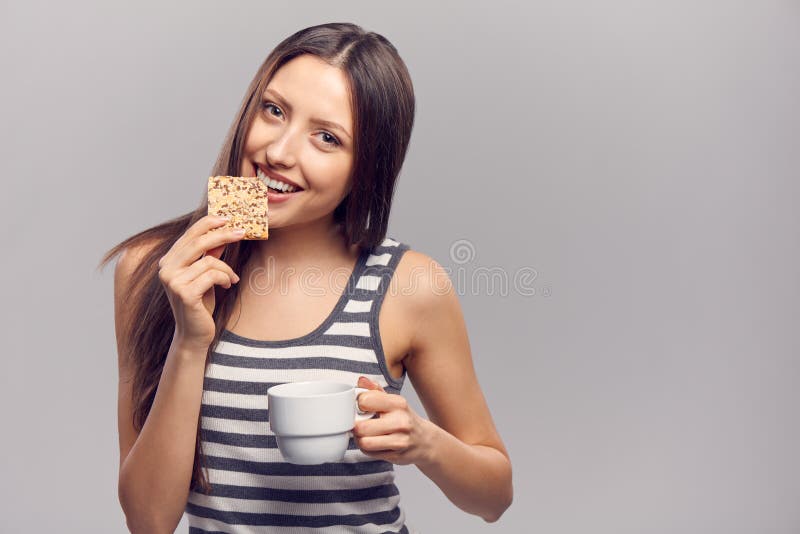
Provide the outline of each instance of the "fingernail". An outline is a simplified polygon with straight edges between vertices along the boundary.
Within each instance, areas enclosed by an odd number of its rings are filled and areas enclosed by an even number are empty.
[[[239,229],[236,229],[232,232],[236,235],[244,235],[246,230],[245,229],[237,228]]]

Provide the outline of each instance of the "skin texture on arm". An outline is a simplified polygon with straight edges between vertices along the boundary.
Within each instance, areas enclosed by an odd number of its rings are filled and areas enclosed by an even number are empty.
[[[511,461],[495,426],[475,373],[465,323],[457,295],[444,267],[423,254],[408,251],[406,255],[413,275],[409,292],[407,317],[415,317],[411,350],[404,362],[409,377],[428,415],[428,421],[414,413],[401,396],[369,391],[360,395],[359,402],[362,409],[380,411],[380,418],[359,422],[354,434],[358,436],[359,445],[367,454],[401,464],[413,463],[441,489],[448,499],[464,511],[480,516],[489,522],[497,521],[513,500]],[[370,389],[381,390],[378,385],[362,378],[360,384]]]
[[[133,368],[124,356],[128,350],[124,342],[124,335],[125,323],[131,319],[128,312],[127,300],[131,275],[143,258],[147,251],[143,245],[133,249],[128,248],[123,251],[117,261],[114,274],[114,299],[115,321],[119,375],[118,386],[118,430],[120,454],[119,459],[120,469],[136,440],[138,433],[133,424],[133,411],[131,383],[133,376]]]
[[[194,457],[196,429],[201,399],[205,352],[194,349],[187,349],[174,342],[170,348],[152,408],[141,432],[137,432],[133,424],[133,407],[131,397],[132,368],[123,356],[127,352],[122,335],[125,321],[130,317],[125,300],[129,277],[143,255],[141,250],[126,250],[120,258],[115,271],[115,322],[117,337],[119,366],[118,421],[120,456],[118,495],[130,532],[154,534],[173,532],[181,518],[188,495]]]

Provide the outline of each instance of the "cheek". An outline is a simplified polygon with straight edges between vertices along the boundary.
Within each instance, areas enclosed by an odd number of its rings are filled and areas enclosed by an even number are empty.
[[[350,158],[342,157],[341,158],[328,155],[321,154],[314,158],[308,158],[306,167],[309,178],[309,181],[313,181],[319,188],[331,191],[331,193],[338,196],[344,193],[348,186],[348,180],[351,170]]]
[[[253,122],[245,138],[245,150],[255,150],[266,142],[269,137],[269,126],[262,120],[256,117]]]

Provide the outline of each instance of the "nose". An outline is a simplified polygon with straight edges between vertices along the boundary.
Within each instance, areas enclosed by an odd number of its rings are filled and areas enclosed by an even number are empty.
[[[284,128],[278,137],[274,138],[267,146],[266,153],[267,159],[270,164],[275,166],[290,167],[295,164],[294,150],[292,144],[292,134],[289,128]]]

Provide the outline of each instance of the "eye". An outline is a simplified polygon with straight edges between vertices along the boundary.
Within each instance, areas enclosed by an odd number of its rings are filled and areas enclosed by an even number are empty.
[[[283,114],[282,110],[276,105],[269,101],[262,101],[262,108],[266,109],[271,116],[277,117],[281,117]],[[342,145],[337,138],[331,134],[325,131],[318,133],[318,135],[326,136],[323,139],[323,143],[333,147]],[[271,107],[281,113],[278,115],[270,111],[269,111]]]
[[[323,140],[324,143],[329,145],[332,146],[338,146],[341,144],[336,137],[335,137],[327,132],[323,131],[318,135],[326,136],[331,139],[331,141],[327,141]]]
[[[280,111],[280,112],[282,116],[282,112],[279,107],[272,103],[267,101],[263,101],[262,106],[263,108],[269,110],[270,107]],[[270,115],[276,116],[274,114],[270,112]]]

